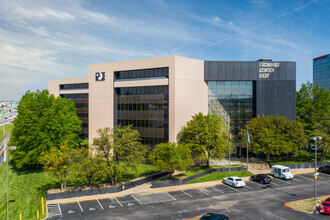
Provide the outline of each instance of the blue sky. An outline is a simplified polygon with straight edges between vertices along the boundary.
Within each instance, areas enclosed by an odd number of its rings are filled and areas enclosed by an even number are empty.
[[[173,0],[113,0],[109,1],[63,0],[50,1],[0,0],[0,100],[18,100],[28,90],[47,89],[49,79],[81,77],[87,76],[89,64],[175,55],[204,60],[244,60],[253,61],[262,58],[269,58],[280,61],[297,61],[297,88],[308,81],[312,81],[312,58],[330,53],[330,0],[253,0],[249,1],[237,0],[191,0],[187,1]]]

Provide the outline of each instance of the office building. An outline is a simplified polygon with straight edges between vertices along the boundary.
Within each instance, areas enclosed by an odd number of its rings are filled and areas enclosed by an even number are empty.
[[[330,90],[330,54],[327,54],[313,59],[313,83],[314,85],[318,84],[322,87],[327,88],[325,89]]]
[[[131,125],[139,131],[144,144],[154,145],[163,142],[175,142],[177,134],[192,116],[200,112],[204,114],[214,112],[219,115],[223,116],[225,123],[229,125],[234,134],[237,134],[240,128],[244,127],[246,122],[257,115],[266,115],[277,114],[291,120],[295,120],[296,116],[295,94],[296,90],[296,62],[282,61],[273,61],[269,58],[256,61],[205,61],[175,56],[98,64],[89,65],[89,73],[88,77],[65,79],[55,79],[49,80],[49,91],[56,96],[61,96],[73,100],[77,108],[78,116],[82,119],[84,136],[92,143],[92,139],[96,136],[96,129],[107,127],[112,127],[118,124],[125,125]]]

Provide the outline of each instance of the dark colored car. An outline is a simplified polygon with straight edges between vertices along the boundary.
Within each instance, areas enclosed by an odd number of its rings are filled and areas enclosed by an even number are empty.
[[[324,173],[330,174],[330,167],[328,164],[327,166],[319,167],[318,171]]]
[[[252,181],[258,182],[262,184],[267,184],[271,182],[271,180],[270,176],[269,176],[265,174],[256,174],[258,175],[251,176],[250,179]]]
[[[322,203],[318,208],[319,213],[324,214],[330,214],[330,198],[329,198],[324,201]]]
[[[226,215],[222,214],[212,213],[208,213],[204,215],[199,219],[202,220],[227,220],[229,219]]]

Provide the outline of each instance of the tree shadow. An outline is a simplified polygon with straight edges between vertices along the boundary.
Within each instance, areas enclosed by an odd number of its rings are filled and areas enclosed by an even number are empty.
[[[9,166],[10,166],[11,170],[19,175],[35,173],[39,173],[43,172],[42,170],[42,166],[40,165],[27,165],[21,168],[18,168],[15,163],[15,161],[14,159],[10,159],[8,162]]]

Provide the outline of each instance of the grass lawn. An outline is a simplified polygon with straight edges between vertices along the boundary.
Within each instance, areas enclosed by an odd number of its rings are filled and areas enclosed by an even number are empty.
[[[20,212],[22,215],[22,219],[36,219],[37,211],[39,209],[40,217],[44,219],[45,215],[42,216],[41,207],[42,209],[41,196],[45,198],[47,189],[58,188],[60,187],[60,183],[55,178],[51,177],[48,173],[37,170],[18,171],[13,168],[12,161],[9,161],[9,219],[19,219]],[[0,167],[0,216],[6,216],[6,163],[3,163]],[[158,170],[155,166],[142,164],[138,166],[138,170],[125,175],[118,180],[122,181],[136,178],[153,173],[158,172]],[[82,184],[85,182],[81,181],[82,182],[68,182],[67,186],[73,186],[76,184]],[[98,182],[101,183],[102,179]]]
[[[14,125],[12,124],[6,124],[5,127],[5,134],[6,136],[11,133],[11,129],[12,130]],[[3,136],[3,126],[0,126],[0,142],[3,141],[4,137]]]
[[[290,164],[305,163],[309,163],[315,158],[315,154],[313,153],[309,153],[309,154],[302,156],[295,156],[287,158],[288,157],[277,158],[270,160],[269,161],[265,159],[264,161],[267,162],[271,163],[272,165],[283,164]],[[324,162],[326,162],[330,161],[330,154],[327,154],[325,158]],[[317,153],[318,162],[321,157],[321,153]]]
[[[20,212],[23,219],[36,219],[38,209],[41,217],[45,217],[45,215],[42,216],[41,209],[42,206],[41,201],[42,196],[45,200],[46,193],[46,189],[55,187],[58,185],[46,172],[36,171],[18,172],[14,170],[12,165],[9,160],[9,219],[19,219]],[[1,199],[0,206],[0,216],[6,216],[6,163],[3,163],[0,168],[0,195]]]
[[[315,206],[318,206],[327,198],[329,198],[330,196],[329,195],[327,196],[317,197],[316,201],[316,205],[315,204],[314,199],[314,198],[303,200],[294,201],[285,203],[286,206],[296,210],[312,213],[315,207]]]
[[[204,166],[192,169],[180,174],[174,176],[170,179],[183,179],[188,177],[202,172],[210,169],[217,168],[226,168],[230,167],[228,165],[224,166],[219,165],[215,165],[213,166],[209,166],[211,167]],[[231,165],[231,167],[244,167],[244,165],[240,164],[234,164],[236,165]]]
[[[243,171],[231,171],[229,175],[229,172],[219,172],[210,174],[199,178],[186,183],[187,184],[203,182],[214,181],[219,180],[219,181],[226,177],[232,176],[243,177],[248,176],[252,176],[253,174],[254,173]]]

